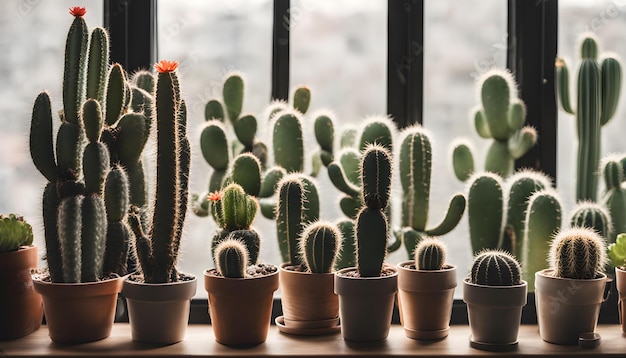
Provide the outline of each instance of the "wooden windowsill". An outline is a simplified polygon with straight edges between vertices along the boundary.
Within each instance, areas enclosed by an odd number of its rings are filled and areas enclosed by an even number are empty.
[[[491,356],[495,354],[470,348],[468,344],[469,327],[465,325],[453,325],[448,338],[435,342],[422,342],[413,340],[406,337],[401,326],[393,324],[387,341],[372,343],[351,343],[343,340],[341,334],[316,337],[302,337],[286,335],[279,332],[276,326],[272,325],[266,342],[253,348],[240,349],[227,347],[215,342],[210,325],[189,325],[186,339],[182,342],[167,346],[140,343],[131,341],[130,325],[123,323],[116,323],[109,338],[93,343],[77,345],[58,345],[51,342],[48,336],[47,326],[43,326],[36,332],[26,337],[11,341],[0,341],[0,357],[11,356],[137,356],[178,356],[195,357],[258,356],[402,356],[443,356],[447,357],[470,356]],[[582,349],[576,346],[560,346],[543,342],[539,337],[536,325],[521,325],[519,337],[519,345],[518,350],[507,354],[523,356],[617,356],[624,357],[626,353],[626,335],[622,335],[620,327],[616,325],[599,325],[597,331],[602,337],[602,343],[596,349]]]

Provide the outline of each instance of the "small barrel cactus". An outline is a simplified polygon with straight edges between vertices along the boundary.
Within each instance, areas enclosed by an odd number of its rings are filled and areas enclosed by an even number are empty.
[[[414,255],[415,257],[415,267],[419,270],[440,270],[444,268],[446,264],[447,249],[443,242],[435,238],[425,238],[416,246]]]
[[[341,233],[336,225],[319,221],[312,223],[306,227],[299,242],[300,246],[300,254],[309,270],[313,273],[329,273],[333,270],[338,254],[342,238]]]
[[[26,222],[22,216],[18,216],[14,214],[10,214],[7,216],[0,214],[0,252],[5,252],[14,251],[23,246],[27,246],[33,244],[33,234],[31,225]]]
[[[232,234],[227,239],[218,244],[215,250],[217,270],[223,277],[230,278],[245,278],[248,259],[248,253],[245,245],[240,241],[234,238]]]
[[[607,261],[606,247],[605,240],[593,230],[588,228],[575,227],[570,229],[564,230],[557,234],[551,245],[549,256],[550,267],[554,270],[554,276],[562,278],[579,279],[592,279],[597,278],[604,268]]]
[[[476,255],[472,264],[469,280],[472,284],[491,286],[513,286],[522,284],[521,275],[521,268],[519,262],[511,255],[503,251],[493,250],[487,250]]]
[[[586,227],[594,230],[603,238],[607,239],[611,236],[613,229],[611,217],[607,209],[602,205],[588,201],[583,201],[578,203],[571,217],[571,227]]]

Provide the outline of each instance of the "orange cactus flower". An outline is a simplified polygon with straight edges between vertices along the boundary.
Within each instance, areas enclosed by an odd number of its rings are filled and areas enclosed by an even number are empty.
[[[155,64],[154,67],[159,73],[168,73],[172,72],[176,70],[178,66],[178,62],[177,61],[173,61],[161,60],[160,62]]]
[[[80,17],[84,16],[86,12],[86,8],[84,7],[75,6],[69,9],[70,14],[74,16],[75,17]]]
[[[214,191],[208,195],[208,199],[215,202],[216,201],[220,201],[221,199],[221,193],[218,192],[220,191]]]

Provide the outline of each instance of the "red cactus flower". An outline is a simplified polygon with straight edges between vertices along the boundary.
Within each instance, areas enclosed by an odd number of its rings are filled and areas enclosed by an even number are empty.
[[[84,16],[86,12],[86,8],[84,7],[75,6],[69,9],[70,14],[74,16],[75,17],[80,17]]]
[[[208,195],[208,200],[214,201],[220,201],[221,199],[221,193],[218,192],[220,191],[214,191]]]
[[[168,73],[172,72],[176,70],[178,66],[178,62],[177,61],[173,61],[161,60],[160,62],[155,64],[154,67],[159,73]]]

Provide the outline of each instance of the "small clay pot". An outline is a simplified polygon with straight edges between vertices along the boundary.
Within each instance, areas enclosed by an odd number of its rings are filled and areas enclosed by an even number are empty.
[[[319,273],[301,272],[284,269],[289,264],[282,264],[279,268],[279,279],[282,296],[282,307],[285,325],[290,327],[306,329],[307,328],[323,328],[336,326],[338,322],[339,307],[338,298],[334,291],[334,273]]]
[[[408,268],[415,261],[406,261],[398,264],[398,303],[401,322],[404,328],[406,336],[413,339],[426,340],[442,339],[448,335],[455,287],[457,286],[456,273],[456,266],[451,265],[441,270],[418,270]]]
[[[41,295],[34,290],[31,275],[31,269],[37,269],[38,263],[37,246],[24,246],[15,251],[0,253],[0,300],[0,340],[14,339],[28,335],[40,327],[43,316],[43,308]]]
[[[607,298],[604,297],[606,286],[606,275],[602,274],[598,279],[573,279],[554,277],[553,270],[546,269],[535,273],[535,294],[538,324],[540,336],[545,341],[552,343],[566,345],[577,345],[581,333],[594,332],[597,324],[601,303]]]
[[[619,268],[615,268],[616,276],[616,285],[619,296],[618,297],[618,308],[619,320],[621,324],[622,332],[626,334],[626,271]]]
[[[210,316],[216,341],[222,344],[232,346],[248,346],[255,345],[265,342],[269,329],[271,317],[273,298],[273,294],[279,287],[278,271],[264,276],[238,279],[234,278],[225,278],[215,274],[215,269],[204,270],[205,288],[208,294]]]
[[[467,305],[469,323],[471,331],[470,345],[475,348],[486,350],[503,351],[516,349],[522,309],[527,303],[527,282],[523,280],[521,285],[509,286],[492,286],[473,284],[466,278],[463,282],[463,300]]]
[[[149,284],[141,282],[136,282],[128,278],[124,282],[122,293],[126,297],[132,337],[134,341],[162,344],[172,344],[184,340],[188,324],[190,307],[190,299],[195,295],[197,284],[197,278],[193,278],[170,283],[156,284]]]
[[[387,265],[384,267],[395,272],[389,276],[373,277],[350,277],[342,275],[346,272],[357,269],[354,267],[346,268],[335,273],[335,292],[339,297],[341,328],[343,339],[350,341],[380,341],[388,337],[397,289],[398,272],[395,267]]]
[[[90,342],[104,339],[110,335],[115,316],[117,297],[122,287],[122,277],[95,282],[81,283],[55,283],[43,281],[34,276],[33,281],[35,290],[41,294],[50,338],[57,343],[69,343],[73,344]]]

